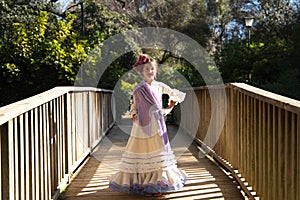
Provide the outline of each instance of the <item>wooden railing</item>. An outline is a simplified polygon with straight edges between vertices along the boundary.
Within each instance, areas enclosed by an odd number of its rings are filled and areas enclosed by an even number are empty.
[[[0,172],[0,199],[32,199],[36,200],[43,199],[56,199],[74,171],[78,168],[83,161],[90,153],[113,123],[112,109],[111,105],[112,91],[90,88],[58,87],[28,99],[0,108],[0,159],[1,163]]]
[[[191,101],[198,101],[200,116],[197,138],[201,144],[203,140],[207,138],[208,127],[210,123],[218,118],[224,108],[220,108],[213,111],[211,109],[211,95],[215,95],[214,99],[219,98],[219,107],[226,101],[226,119],[220,135],[217,139],[217,143],[213,146],[207,147],[211,149],[210,155],[227,167],[244,187],[248,195],[253,198],[257,195],[260,199],[275,200],[291,200],[300,199],[300,101],[294,100],[259,89],[245,84],[236,83],[225,85],[226,99],[222,93],[223,87],[204,87],[196,88],[192,91],[187,91],[187,100],[180,106],[187,107],[192,106]],[[193,111],[187,114],[181,113],[181,118],[184,122],[185,129],[195,126],[195,120],[193,120]],[[191,96],[195,92],[197,98],[193,100]],[[214,119],[210,118],[214,114]]]

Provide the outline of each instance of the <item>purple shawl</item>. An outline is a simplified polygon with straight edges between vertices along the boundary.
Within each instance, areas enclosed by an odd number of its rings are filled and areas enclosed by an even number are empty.
[[[164,118],[162,107],[162,101],[160,96],[159,98],[155,92],[151,90],[150,86],[145,82],[144,82],[138,86],[137,87],[134,91],[133,95],[135,96],[135,99],[138,112],[137,117],[138,122],[145,134],[149,136],[150,137],[158,133],[163,138],[165,146],[168,142],[168,138],[167,131],[165,123]],[[159,127],[160,130],[153,130],[152,131],[153,127]],[[153,126],[152,122],[153,123],[157,123],[157,126]]]

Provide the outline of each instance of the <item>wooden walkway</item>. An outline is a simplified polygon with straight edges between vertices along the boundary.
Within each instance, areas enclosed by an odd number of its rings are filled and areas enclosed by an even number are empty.
[[[117,199],[180,199],[225,199],[234,200],[245,199],[239,190],[238,186],[218,165],[208,158],[199,158],[199,147],[193,143],[178,160],[178,167],[186,171],[189,177],[185,185],[181,190],[158,197],[150,197],[139,195],[134,195],[123,193],[115,192],[108,189],[108,182],[107,177],[113,174],[117,171],[117,165],[120,159],[128,138],[128,135],[117,126],[115,126],[100,144],[97,150],[76,173],[73,177],[70,184],[62,194],[60,199],[73,200],[86,199],[91,200],[108,199],[112,200]],[[168,126],[170,140],[176,134],[181,134],[175,126]],[[172,147],[175,153],[178,149]]]

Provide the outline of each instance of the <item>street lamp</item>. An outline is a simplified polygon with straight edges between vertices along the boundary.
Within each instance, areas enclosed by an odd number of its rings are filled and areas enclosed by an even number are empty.
[[[251,33],[251,29],[254,21],[254,17],[253,16],[249,16],[244,18],[245,22],[245,25],[248,30],[248,58],[247,63],[248,61],[247,65],[248,63],[248,70],[252,69],[251,68],[249,58],[250,60],[250,45]],[[248,76],[249,77],[245,77],[245,79],[249,78],[250,82],[251,80],[251,74],[250,71]]]

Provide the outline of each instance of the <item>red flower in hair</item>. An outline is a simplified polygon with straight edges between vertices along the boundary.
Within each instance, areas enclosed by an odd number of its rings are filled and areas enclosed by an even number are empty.
[[[132,67],[135,71],[140,72],[140,69],[136,68],[140,65],[142,65],[150,61],[149,60],[149,59],[147,54],[140,54],[138,59],[137,61]]]

